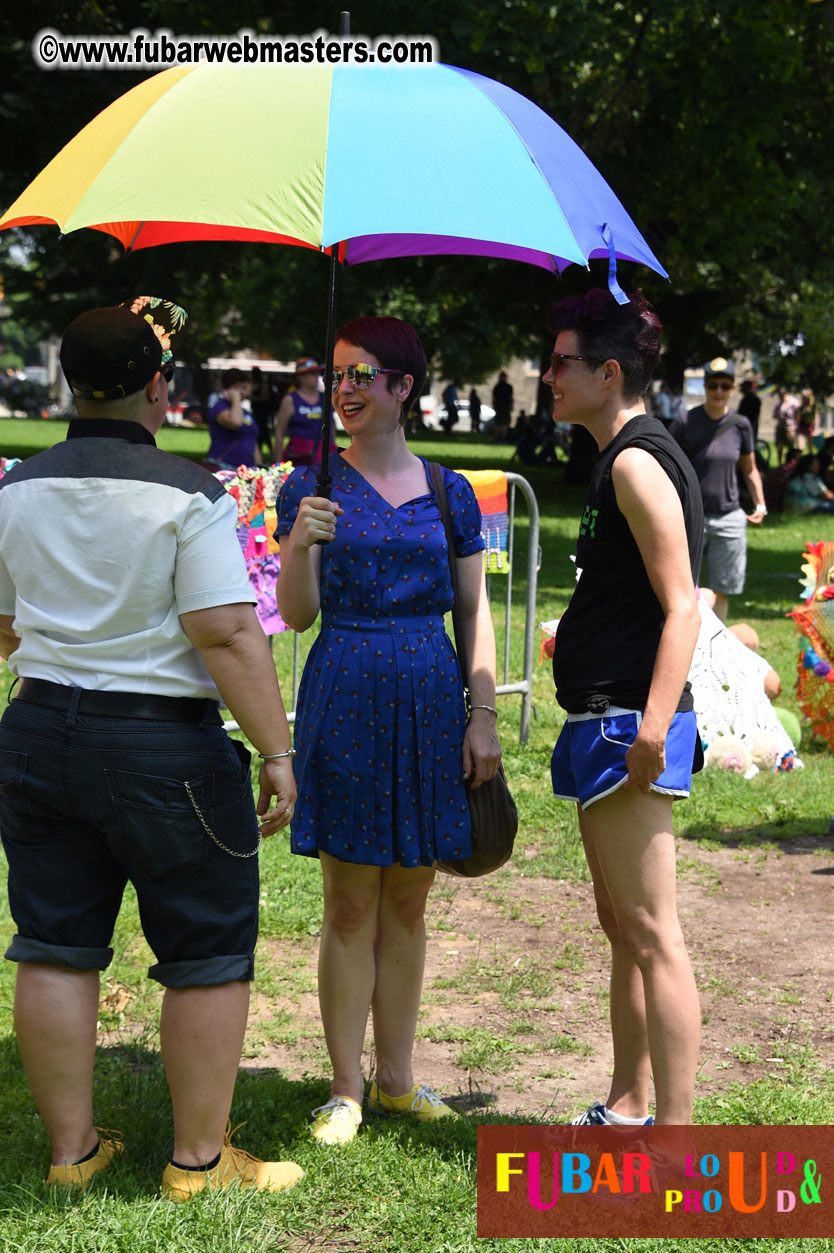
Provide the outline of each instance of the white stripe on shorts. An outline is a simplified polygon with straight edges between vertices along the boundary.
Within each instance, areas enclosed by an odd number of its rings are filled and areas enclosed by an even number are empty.
[[[589,711],[577,714],[568,713],[565,721],[574,722],[588,720],[596,718],[611,717],[633,714],[642,714],[643,711],[614,706],[610,706],[601,713],[596,713]]]

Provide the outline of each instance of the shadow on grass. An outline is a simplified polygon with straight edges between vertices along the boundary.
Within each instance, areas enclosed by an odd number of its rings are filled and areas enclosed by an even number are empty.
[[[96,1182],[96,1195],[105,1189],[114,1199],[127,1204],[159,1198],[160,1179],[172,1149],[171,1106],[161,1058],[151,1041],[150,1028],[139,1037],[96,1049],[94,1114],[97,1127],[117,1128],[125,1138],[125,1152],[115,1168]],[[233,1141],[264,1160],[300,1160],[308,1170],[320,1159],[320,1148],[309,1139],[310,1111],[328,1099],[330,1086],[323,1078],[307,1076],[291,1081],[279,1069],[247,1069],[239,1072],[231,1114],[231,1126],[238,1129]],[[0,1124],[7,1150],[0,1165],[0,1212],[29,1212],[46,1204],[61,1208],[81,1203],[81,1198],[65,1191],[47,1189],[44,1182],[49,1163],[49,1142],[31,1097],[13,1035],[0,1038]],[[513,1115],[499,1115],[492,1109],[493,1095],[474,1086],[452,1100],[465,1116],[423,1125],[408,1117],[367,1114],[362,1131],[363,1141],[410,1154],[425,1149],[444,1159],[476,1154],[478,1123],[513,1123]]]
[[[818,853],[834,853],[834,836],[808,834],[807,823],[797,820],[789,825],[783,822],[764,823],[759,826],[728,832],[717,832],[714,826],[707,823],[696,823],[684,831],[677,833],[681,839],[697,843],[703,840],[710,844],[729,849],[765,847],[773,848],[786,855],[806,855]],[[793,828],[786,831],[786,824]]]
[[[113,1195],[126,1200],[158,1196],[161,1175],[172,1151],[172,1120],[170,1099],[160,1054],[148,1043],[153,1033],[150,1028],[137,1037],[95,1050],[94,1118],[98,1127],[119,1129],[125,1140],[125,1155],[106,1177],[106,1186]],[[16,1193],[25,1204],[26,1194],[50,1197],[43,1183],[49,1164],[49,1143],[28,1088],[14,1036],[0,1038],[0,1123],[8,1150],[0,1164],[0,1207],[14,1206]],[[316,1104],[321,1093],[317,1084],[292,1082],[275,1069],[263,1074],[239,1073],[231,1114],[231,1127],[247,1126],[233,1138],[249,1151],[268,1160],[286,1159],[288,1143],[306,1131],[311,1101]],[[195,1055],[195,1067],[199,1067],[199,1055]]]

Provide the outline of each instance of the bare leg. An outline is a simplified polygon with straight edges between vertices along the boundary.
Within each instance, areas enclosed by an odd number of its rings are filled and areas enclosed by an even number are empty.
[[[434,869],[421,867],[405,869],[398,864],[384,869],[376,941],[376,980],[372,1005],[375,1047],[377,1056],[377,1080],[381,1089],[389,1096],[403,1096],[413,1088],[412,1055],[419,1008],[425,962],[426,940],[424,915],[427,896],[435,877]]]
[[[52,1145],[52,1164],[59,1165],[77,1162],[95,1148],[98,1138],[92,1122],[92,1087],[99,995],[99,972],[30,963],[20,963],[17,970],[15,1000],[15,1028],[20,1052],[30,1089]]]
[[[319,954],[319,1000],[326,1041],[333,1069],[332,1095],[348,1096],[361,1105],[364,1095],[361,1060],[367,1023],[376,977],[374,950],[383,868],[342,862],[320,852],[324,893],[324,913]]]
[[[250,985],[248,981],[237,981],[223,985],[165,990],[160,1025],[162,1054],[172,1100],[174,1123],[174,1160],[183,1167],[203,1165],[215,1158],[222,1147],[240,1060],[249,1004]]]
[[[614,1056],[614,1067],[609,1094],[604,1103],[608,1108],[624,1117],[645,1119],[648,1115],[649,1089],[651,1075],[642,974],[623,942],[592,840],[582,833],[587,860],[593,881],[598,918],[611,945],[611,973],[609,989],[609,1004]],[[583,826],[582,812],[578,806],[580,830]]]
[[[715,593],[715,600],[714,611],[716,615],[722,622],[726,622],[727,618],[729,603],[729,598],[727,594],[721,593]]]
[[[622,788],[584,811],[581,821],[584,840],[592,842],[624,947],[642,975],[648,1043],[656,1094],[656,1122],[668,1124],[690,1124],[700,1035],[700,1011],[694,978],[677,917],[675,894],[675,857],[670,798],[654,793],[627,792]]]

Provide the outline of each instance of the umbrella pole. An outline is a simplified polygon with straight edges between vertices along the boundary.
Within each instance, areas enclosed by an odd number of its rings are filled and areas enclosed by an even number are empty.
[[[316,480],[317,495],[330,500],[332,476],[329,472],[330,435],[332,411],[332,398],[333,356],[334,344],[339,245],[335,244],[331,249],[330,264],[330,276],[325,358],[324,393],[322,402],[321,451],[320,470]],[[343,10],[340,14],[339,32],[342,37],[350,34],[350,13]]]
[[[317,495],[330,500],[332,476],[329,472],[329,459],[333,393],[332,389],[336,304],[338,272],[338,244],[331,250],[330,265],[330,277],[325,356],[324,391],[322,400],[321,453],[321,464],[316,480]]]

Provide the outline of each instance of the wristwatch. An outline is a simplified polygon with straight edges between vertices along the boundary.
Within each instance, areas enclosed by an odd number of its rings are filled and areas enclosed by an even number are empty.
[[[757,504],[754,509],[753,513],[760,514],[766,516],[768,512],[767,508],[765,504]]]

